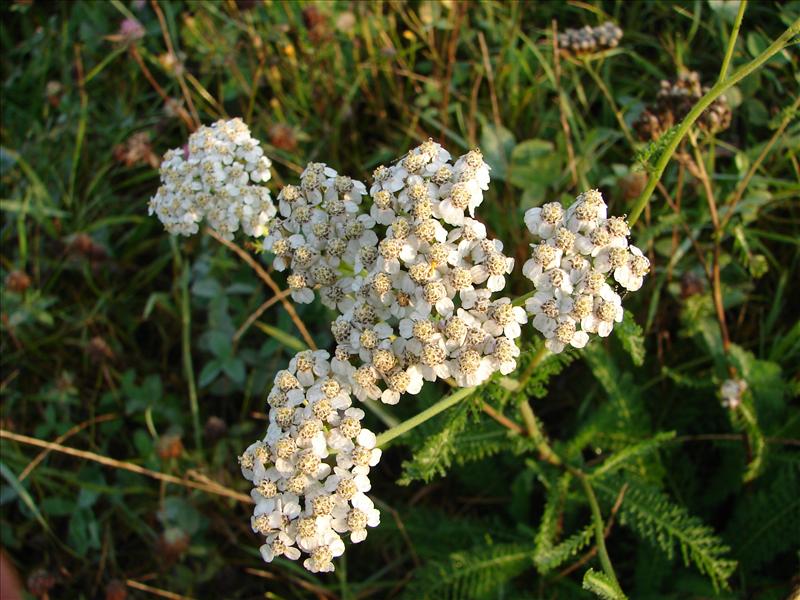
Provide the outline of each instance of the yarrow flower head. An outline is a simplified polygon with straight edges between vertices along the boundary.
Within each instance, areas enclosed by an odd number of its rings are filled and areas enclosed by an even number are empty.
[[[514,260],[503,255],[503,243],[488,238],[485,226],[473,218],[489,182],[489,168],[479,150],[474,150],[452,162],[449,153],[431,139],[411,151],[393,165],[376,169],[370,192],[373,201],[370,213],[377,226],[386,229],[369,261],[363,259],[354,266],[353,303],[331,327],[338,345],[332,368],[348,378],[358,399],[379,399],[388,404],[396,404],[403,393],[417,394],[425,381],[452,377],[459,386],[478,385],[500,370],[506,373],[514,369],[519,351],[514,342],[527,318],[524,309],[512,306],[507,298],[493,299],[493,294],[505,288],[505,278],[513,268]]]
[[[251,521],[253,531],[265,536],[260,555],[268,563],[278,555],[296,561],[305,553],[304,567],[314,572],[334,571],[333,559],[344,552],[343,536],[347,535],[354,544],[367,538],[367,528],[378,526],[380,514],[366,494],[370,489],[369,472],[379,461],[382,452],[376,448],[376,436],[361,425],[365,412],[352,406],[350,385],[331,370],[327,351],[305,351],[294,356],[287,369],[278,372],[268,397],[269,424],[265,438],[252,444],[239,459],[243,476],[254,484],[251,496],[256,504]]]
[[[650,262],[637,247],[629,244],[630,227],[623,217],[607,217],[607,207],[599,190],[591,190],[579,195],[575,203],[565,209],[558,201],[528,210],[525,215],[525,224],[538,241],[532,245],[532,256],[523,267],[523,272],[534,284],[536,292],[526,303],[526,310],[532,317],[532,325],[545,336],[548,349],[556,353],[568,346],[579,348],[585,346],[592,332],[606,338],[623,316],[621,298],[615,287],[634,292],[642,287],[644,277],[650,270]]]
[[[352,279],[347,275],[352,273],[355,264],[369,254],[374,254],[379,240],[373,230],[375,222],[369,215],[359,213],[361,200],[366,191],[364,184],[345,176],[338,175],[336,171],[322,163],[310,163],[301,175],[300,186],[288,185],[278,194],[280,216],[275,221],[264,241],[264,248],[275,254],[274,265],[277,270],[291,269],[288,281],[294,300],[301,303],[313,302],[315,289],[319,289],[322,302],[331,308],[343,311],[353,303],[348,297],[352,287]]]
[[[271,162],[263,153],[258,141],[251,137],[249,129],[239,118],[226,121],[220,120],[209,127],[203,126],[191,135],[186,148],[168,150],[160,167],[161,185],[149,203],[149,214],[156,214],[169,233],[188,236],[198,232],[200,221],[206,220],[210,227],[229,241],[240,227],[249,236],[260,236],[266,233],[269,222],[276,213],[269,191],[264,185],[270,178]]]

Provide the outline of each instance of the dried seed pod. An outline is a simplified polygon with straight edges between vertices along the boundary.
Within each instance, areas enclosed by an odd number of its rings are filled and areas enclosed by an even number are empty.
[[[618,46],[623,34],[623,30],[610,21],[596,27],[585,26],[579,29],[568,28],[557,36],[559,48],[566,54],[577,55],[592,53],[610,49]]]
[[[664,80],[660,82],[660,87],[653,105],[647,107],[633,125],[640,139],[645,140],[656,140],[668,130],[683,119],[702,96],[710,89],[701,85],[700,75],[695,71],[680,74],[674,82]],[[732,116],[731,109],[726,98],[722,96],[714,101],[701,115],[697,121],[698,128],[705,133],[717,133],[730,127]]]

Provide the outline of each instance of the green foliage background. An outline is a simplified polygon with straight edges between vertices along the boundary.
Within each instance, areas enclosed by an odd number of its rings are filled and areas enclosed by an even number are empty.
[[[273,188],[295,179],[308,160],[322,161],[359,179],[431,135],[457,155],[479,144],[492,167],[493,185],[479,214],[520,265],[529,249],[521,215],[530,207],[599,186],[617,215],[629,212],[648,167],[635,161],[659,150],[628,139],[631,124],[666,80],[684,69],[698,70],[707,86],[716,81],[738,7],[736,2],[469,3],[399,2],[164,2],[164,26],[181,65],[170,64],[162,27],[150,3],[38,2],[2,5],[2,328],[2,429],[50,441],[68,433],[63,444],[177,476],[203,476],[247,494],[235,457],[261,432],[268,381],[304,343],[284,309],[276,303],[234,345],[233,334],[271,293],[235,255],[207,236],[172,240],[145,208],[159,181],[156,167],[116,161],[114,147],[145,131],[156,155],[185,142],[189,132],[179,115],[189,94],[203,123],[228,115],[244,117],[275,162]],[[692,174],[672,164],[633,236],[655,265],[643,290],[625,299],[630,313],[611,339],[592,343],[585,351],[546,359],[523,386],[513,387],[537,348],[527,341],[519,370],[391,444],[371,481],[384,521],[363,544],[349,547],[334,575],[313,576],[287,560],[263,565],[244,503],[53,452],[19,482],[38,449],[3,438],[0,542],[30,590],[51,576],[51,597],[104,598],[128,580],[199,598],[590,598],[580,582],[601,595],[609,588],[594,554],[589,510],[576,479],[539,459],[530,438],[514,434],[481,411],[481,400],[521,428],[518,405],[529,402],[558,453],[587,471],[609,525],[608,548],[623,589],[633,598],[787,598],[796,585],[800,542],[798,247],[800,236],[800,124],[793,118],[761,162],[759,158],[799,92],[796,43],[728,93],[734,119],[730,130],[698,142],[721,213],[753,163],[759,166],[719,238],[722,291],[732,346],[725,354],[701,258],[710,261],[714,240],[704,189]],[[748,5],[731,64],[734,69],[755,57],[800,14],[799,3],[764,1]],[[621,47],[589,59],[553,59],[552,29],[599,24],[608,17],[625,29]],[[724,409],[717,391],[732,364],[750,385],[741,410]],[[317,304],[297,308],[320,347],[328,347],[330,314]],[[392,410],[398,419],[410,417],[448,392],[430,385]],[[180,339],[188,332],[202,429],[195,430]],[[125,17],[140,20],[146,34],[131,47],[115,35]],[[530,285],[517,273],[508,294],[524,294]],[[183,106],[167,106],[135,57],[157,85]],[[27,273],[30,287],[20,292],[11,272]],[[683,195],[677,212],[664,200]]]

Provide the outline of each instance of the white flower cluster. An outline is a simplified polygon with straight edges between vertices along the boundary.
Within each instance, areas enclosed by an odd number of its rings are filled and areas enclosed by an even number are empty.
[[[526,311],[533,316],[532,325],[545,336],[547,349],[555,353],[561,352],[568,345],[578,348],[585,346],[591,332],[606,337],[623,317],[621,298],[607,281],[610,276],[623,288],[630,291],[639,290],[651,265],[640,249],[628,243],[629,227],[624,217],[607,217],[607,207],[599,191],[591,190],[579,195],[576,201],[565,210],[559,202],[553,202],[528,210],[524,217],[529,231],[540,240],[532,246],[532,256],[523,267],[523,274],[533,281],[537,293],[526,301]]]
[[[365,412],[352,406],[349,386],[330,370],[329,354],[325,351],[303,351],[290,360],[288,369],[278,372],[269,395],[269,425],[265,438],[251,445],[239,459],[243,475],[255,485],[251,495],[256,504],[250,523],[254,531],[266,537],[260,550],[264,561],[271,562],[276,555],[297,561],[303,551],[310,556],[302,564],[312,572],[334,571],[332,559],[344,553],[344,543],[341,536],[347,534],[355,544],[367,538],[366,528],[378,525],[381,516],[365,493],[371,488],[368,476],[370,469],[378,463],[381,453],[376,447],[376,435],[360,425]]]
[[[336,171],[322,163],[310,163],[302,174],[299,186],[286,185],[278,195],[280,217],[276,218],[268,235],[264,240],[264,248],[275,254],[274,265],[277,270],[291,269],[287,281],[296,302],[309,304],[314,298],[314,289],[319,288],[322,301],[328,307],[341,310],[352,287],[352,278],[346,275],[355,269],[360,270],[363,256],[372,256],[379,240],[373,230],[375,222],[369,215],[359,213],[362,196],[367,194],[365,184],[347,177],[338,175]]]
[[[268,189],[261,184],[269,180],[271,163],[242,120],[237,118],[227,121],[218,121],[209,127],[203,126],[190,136],[187,149],[174,149],[167,152],[160,167],[161,185],[149,203],[149,214],[156,214],[169,233],[189,236],[197,232],[201,221],[205,218],[210,226],[228,241],[240,227],[250,236],[261,236],[266,233],[267,225],[276,212]]]
[[[474,386],[486,380],[497,370],[507,373],[514,369],[519,351],[514,341],[527,317],[523,308],[513,306],[508,298],[492,299],[493,292],[502,290],[515,262],[502,253],[503,243],[487,238],[485,225],[472,218],[489,184],[489,170],[479,150],[473,150],[451,164],[449,153],[431,139],[411,151],[393,166],[377,168],[370,192],[373,202],[369,216],[387,230],[377,246],[362,246],[354,269],[353,298],[345,304],[343,313],[332,325],[332,332],[338,345],[332,365],[335,371],[348,377],[358,398],[380,399],[387,404],[396,404],[403,393],[419,393],[424,379],[453,378],[458,386]],[[360,366],[350,364],[355,356]]]

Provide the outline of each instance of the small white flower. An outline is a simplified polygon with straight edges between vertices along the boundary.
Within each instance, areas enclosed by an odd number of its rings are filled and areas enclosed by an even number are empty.
[[[628,247],[630,254],[624,264],[614,269],[614,279],[625,288],[630,291],[636,291],[642,287],[644,276],[649,272],[650,266],[649,260],[645,257],[640,249],[632,245]]]
[[[743,394],[744,394],[748,387],[746,382],[741,379],[726,379],[720,387],[720,394],[722,398],[722,406],[729,409],[734,410],[738,408],[741,403]]]

